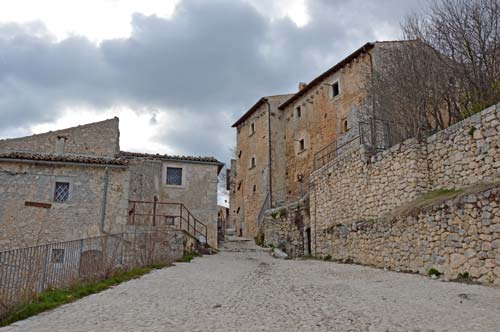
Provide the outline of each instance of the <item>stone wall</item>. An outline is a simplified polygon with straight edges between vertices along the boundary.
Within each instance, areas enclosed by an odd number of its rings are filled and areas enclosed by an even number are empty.
[[[457,278],[459,273],[467,272],[471,277],[482,282],[500,284],[500,187],[463,196],[420,209],[412,214],[399,216],[389,219],[378,219],[354,222],[349,224],[332,224],[327,228],[321,230],[326,246],[321,248],[319,255],[331,255],[333,259],[350,260],[357,263],[395,270],[418,272],[424,274],[432,267],[443,273],[446,278],[452,279]]]
[[[201,163],[163,160],[152,160],[144,158],[129,159],[130,181],[130,188],[129,200],[153,201],[155,195],[160,202],[183,203],[188,210],[202,223],[206,225],[208,229],[208,237],[207,241],[213,248],[217,248],[217,179],[218,165],[213,163]],[[165,175],[167,166],[180,167],[183,169],[183,180],[181,186],[166,185],[166,180]]]
[[[64,146],[60,152],[64,152],[64,154],[71,154],[95,156],[114,158],[120,153],[119,140],[119,122],[118,118],[114,118],[107,120],[56,131],[25,137],[12,139],[0,140],[0,151],[20,151],[36,153],[43,153],[52,154],[56,153],[56,145],[59,139],[64,141]]]
[[[65,241],[101,235],[101,224],[106,172],[104,165],[100,166],[92,165],[85,166],[51,163],[53,164],[21,163],[14,160],[9,162],[0,162],[0,245],[0,251],[39,244]],[[121,232],[127,221],[129,175],[126,167],[110,167],[108,171],[108,181],[106,207],[104,219],[104,230],[112,233]],[[70,182],[70,193],[69,198],[65,203],[54,202],[54,190],[56,181]]]
[[[308,247],[307,242],[306,227],[309,223],[309,218],[308,201],[307,199],[279,208],[266,211],[264,218],[260,227],[260,231],[264,236],[264,245],[279,248],[286,252],[291,257],[298,257],[310,254],[307,249]]]

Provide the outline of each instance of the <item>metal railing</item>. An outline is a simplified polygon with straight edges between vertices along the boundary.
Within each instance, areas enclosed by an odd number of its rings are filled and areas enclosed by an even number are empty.
[[[317,152],[314,156],[313,166],[315,170],[319,169],[334,159],[340,154],[344,151],[348,149],[350,145],[351,145],[357,141],[360,141],[360,136],[356,136],[350,140],[340,145],[339,146],[336,140],[331,143]]]
[[[46,244],[0,252],[0,317],[17,304],[21,302],[28,301],[44,290],[67,287],[79,281],[98,281],[109,277],[118,270],[169,262],[175,258],[171,256],[171,244],[166,239],[166,233],[155,229],[143,231],[135,228],[133,232],[114,234],[55,243]]]
[[[265,212],[266,211],[271,208],[271,196],[270,192],[267,192],[267,193],[264,200],[258,215],[258,225],[260,226],[262,222]]]
[[[128,223],[131,225],[148,225],[155,226],[170,225],[186,231],[190,234],[197,238],[200,242],[205,243],[207,242],[208,229],[206,225],[201,222],[181,203],[176,203],[160,202],[155,199],[154,201],[145,201],[129,200],[129,219]]]

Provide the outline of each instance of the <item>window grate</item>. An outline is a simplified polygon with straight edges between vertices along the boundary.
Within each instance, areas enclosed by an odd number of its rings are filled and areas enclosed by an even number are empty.
[[[167,167],[167,175],[166,184],[169,185],[182,185],[182,168],[179,168]]]
[[[54,201],[57,202],[64,202],[68,200],[69,198],[69,190],[70,184],[66,182],[56,182],[54,196]]]

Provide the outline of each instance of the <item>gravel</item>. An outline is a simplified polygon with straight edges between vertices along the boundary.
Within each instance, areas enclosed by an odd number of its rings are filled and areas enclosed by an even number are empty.
[[[31,332],[82,331],[229,331],[391,331],[500,331],[500,289],[432,280],[421,276],[383,271],[366,267],[311,260],[288,260],[274,259],[266,252],[248,243],[231,243],[225,245],[224,251],[216,255],[197,258],[190,263],[178,263],[177,266],[155,271],[139,279],[131,281],[48,312],[0,329],[1,332],[27,331]]]

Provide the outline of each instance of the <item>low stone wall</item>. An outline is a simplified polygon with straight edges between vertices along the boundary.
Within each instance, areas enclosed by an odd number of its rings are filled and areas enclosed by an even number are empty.
[[[288,254],[290,258],[303,256],[307,253],[305,249],[307,247],[307,243],[304,238],[305,226],[309,224],[308,200],[301,200],[299,202],[283,207],[266,211],[265,215],[261,224],[259,230],[264,236],[264,246],[273,246],[281,249]]]
[[[431,268],[435,268],[451,279],[457,278],[458,274],[466,272],[473,278],[481,282],[500,284],[500,187],[460,197],[426,207],[411,215],[400,216],[387,220],[378,219],[354,222],[350,224],[333,224],[321,231],[325,246],[320,249],[319,256],[331,255],[333,259],[351,260],[356,263],[394,270],[411,271],[424,274]]]

